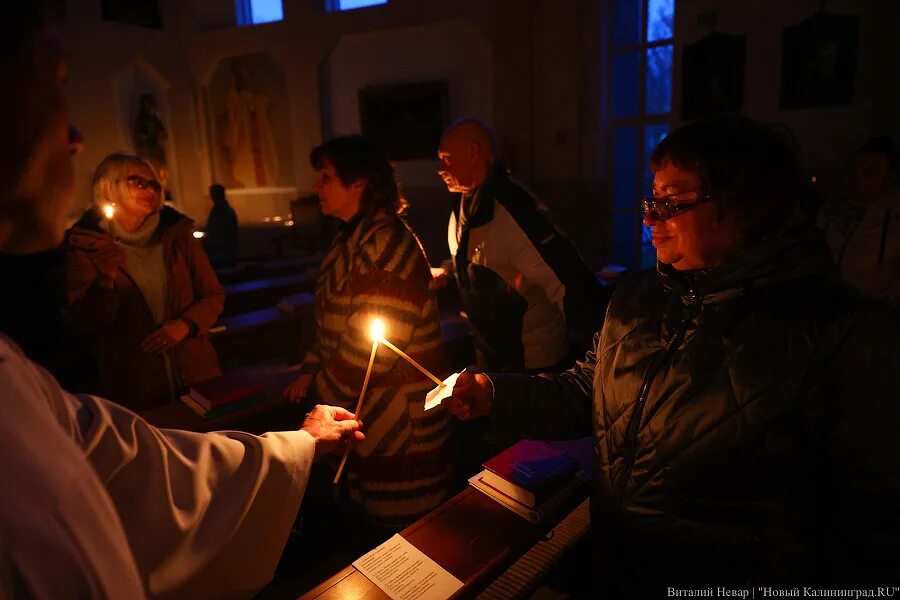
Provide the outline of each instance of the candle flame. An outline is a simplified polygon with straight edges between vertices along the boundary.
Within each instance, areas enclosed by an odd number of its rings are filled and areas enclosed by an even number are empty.
[[[200,239],[204,238],[206,234],[204,233],[206,232],[198,230],[193,232],[193,237],[196,239]]]
[[[383,322],[379,319],[375,318],[372,322],[370,329],[370,336],[373,341],[377,342],[381,340],[384,336],[385,328]]]
[[[112,204],[108,204],[103,207],[103,212],[106,218],[108,219],[112,219],[115,213],[115,208]]]

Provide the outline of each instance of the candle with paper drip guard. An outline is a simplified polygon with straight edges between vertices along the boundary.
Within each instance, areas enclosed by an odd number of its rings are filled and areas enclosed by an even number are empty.
[[[425,375],[437,384],[439,389],[445,387],[445,383],[443,382],[419,363],[410,357],[384,337],[385,330],[383,322],[379,319],[374,319],[370,328],[370,333],[373,343],[369,361],[362,387],[354,415],[358,420],[362,404],[370,377],[377,349],[380,342],[403,358]],[[339,480],[346,462],[349,452],[349,447],[345,452],[332,484],[336,484]]]

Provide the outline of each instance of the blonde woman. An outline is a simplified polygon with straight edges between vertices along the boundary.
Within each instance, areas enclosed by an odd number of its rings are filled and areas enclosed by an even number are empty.
[[[89,366],[81,372],[79,386],[85,391],[95,392],[137,411],[174,400],[183,386],[220,374],[217,357],[206,334],[223,309],[224,292],[199,242],[192,236],[193,221],[172,208],[163,205],[159,178],[151,165],[139,157],[114,153],[100,162],[93,179],[93,205],[67,234],[67,294],[71,323],[84,344]]]

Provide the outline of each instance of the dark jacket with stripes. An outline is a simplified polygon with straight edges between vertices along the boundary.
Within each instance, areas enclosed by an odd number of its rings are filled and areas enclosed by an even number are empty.
[[[474,330],[480,366],[493,370],[518,371],[550,367],[562,361],[568,352],[570,338],[584,350],[601,324],[607,298],[595,275],[590,271],[570,241],[559,231],[529,192],[510,179],[503,165],[496,162],[486,179],[472,196],[463,198],[462,217],[458,203],[450,217],[448,240],[462,303]]]
[[[496,393],[491,418],[499,433],[508,437],[573,437],[586,434],[593,424],[595,461],[592,525],[598,544],[598,585],[622,591],[645,586],[654,597],[664,595],[667,586],[706,586],[720,584],[878,585],[878,581],[900,581],[900,366],[900,325],[894,314],[839,282],[823,242],[806,229],[783,232],[746,250],[726,264],[692,276],[662,266],[623,282],[614,294],[593,351],[568,372],[556,377],[495,376]]]
[[[447,375],[435,296],[429,289],[430,270],[417,238],[398,217],[378,211],[373,218],[359,218],[341,229],[323,261],[316,289],[316,340],[304,362],[303,371],[316,373],[312,388],[319,402],[355,410],[373,344],[369,334],[372,320],[377,317],[385,323],[385,338],[441,379]],[[352,498],[362,506],[370,521],[381,526],[401,527],[412,522],[445,500],[452,464],[449,452],[449,418],[443,407],[424,412],[425,395],[435,384],[386,346],[379,345],[361,414],[367,439],[357,447],[348,462],[346,477]]]

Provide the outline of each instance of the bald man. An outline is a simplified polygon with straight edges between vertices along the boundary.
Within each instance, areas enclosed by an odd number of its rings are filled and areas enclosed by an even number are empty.
[[[554,225],[536,199],[519,184],[511,179],[498,156],[496,138],[488,126],[474,119],[463,119],[452,124],[442,136],[438,152],[440,164],[438,172],[451,192],[460,194],[449,220],[448,241],[451,256],[450,267],[456,279],[464,307],[475,332],[475,342],[478,367],[492,371],[537,371],[558,370],[566,366],[571,340],[577,352],[583,351],[602,323],[606,294],[571,243]]]

